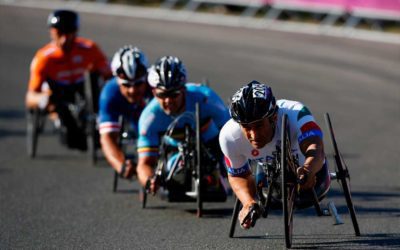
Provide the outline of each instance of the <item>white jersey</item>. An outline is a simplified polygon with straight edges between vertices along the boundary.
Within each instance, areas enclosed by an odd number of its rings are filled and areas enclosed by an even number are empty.
[[[304,155],[301,153],[299,145],[303,140],[313,136],[318,136],[322,138],[322,132],[320,128],[316,123],[314,118],[306,106],[299,102],[281,99],[277,101],[278,111],[278,118],[273,139],[272,141],[260,149],[255,149],[248,140],[241,130],[241,126],[232,119],[231,119],[225,124],[220,133],[219,141],[222,151],[225,155],[225,159],[229,174],[233,176],[239,176],[247,174],[251,171],[249,162],[254,161],[267,162],[273,159],[273,153],[280,145],[281,126],[283,114],[287,114],[289,123],[292,147],[292,151],[294,155],[298,155],[300,166],[304,163],[305,159]]]

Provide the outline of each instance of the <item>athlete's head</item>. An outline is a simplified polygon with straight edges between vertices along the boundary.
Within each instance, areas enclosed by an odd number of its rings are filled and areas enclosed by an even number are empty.
[[[64,50],[69,50],[76,36],[76,34],[79,28],[79,17],[77,13],[73,11],[69,10],[60,9],[53,12],[49,15],[47,23],[50,30],[50,34],[51,38],[55,44]]]
[[[237,91],[232,98],[230,108],[230,114],[233,120],[240,124],[243,132],[255,148],[260,148],[272,140],[274,134],[277,110],[278,110],[275,98],[270,87],[257,81],[252,81]]]
[[[139,100],[144,95],[147,88],[147,68],[148,66],[147,59],[143,52],[139,48],[128,45],[119,49],[114,55],[111,63],[111,67],[113,75],[117,78],[117,81],[120,86],[121,93],[125,96],[128,101],[132,103]]]
[[[48,26],[54,28],[58,30],[62,33],[71,33],[76,32],[79,28],[79,17],[77,13],[73,11],[60,9],[55,11],[51,13],[50,14],[48,18]]]
[[[179,58],[171,56],[166,56],[161,58],[150,68],[149,72],[148,81],[150,85],[154,88],[153,93],[159,102],[164,111],[168,114],[177,114],[184,110],[185,100],[184,93],[185,95],[186,71],[185,66]]]

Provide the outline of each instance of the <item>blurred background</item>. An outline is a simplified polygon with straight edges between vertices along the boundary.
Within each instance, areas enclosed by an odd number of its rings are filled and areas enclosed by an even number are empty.
[[[252,17],[261,19],[265,18],[269,20],[291,21],[325,25],[331,25],[350,28],[357,28],[369,30],[375,30],[400,33],[400,1],[396,0],[93,0],[99,3],[107,3],[124,4],[136,6],[160,7],[169,9],[195,11],[228,15]]]

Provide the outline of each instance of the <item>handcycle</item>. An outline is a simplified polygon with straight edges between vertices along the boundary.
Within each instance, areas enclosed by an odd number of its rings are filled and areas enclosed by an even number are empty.
[[[169,126],[166,132],[161,139],[161,144],[159,148],[159,159],[156,167],[154,179],[163,191],[167,193],[168,201],[173,202],[196,202],[197,206],[197,217],[202,217],[203,213],[203,202],[225,202],[228,197],[221,181],[221,176],[217,173],[214,180],[216,185],[207,185],[206,176],[215,171],[219,171],[217,168],[218,162],[201,140],[200,131],[201,124],[200,119],[200,111],[199,104],[196,103],[195,113],[189,112],[185,112],[178,116]],[[140,199],[142,203],[142,208],[146,208],[150,184],[150,179],[145,186],[140,191]]]
[[[267,219],[268,213],[271,209],[282,209],[283,213],[285,244],[288,249],[292,246],[293,224],[293,217],[295,209],[301,209],[313,206],[318,216],[329,215],[333,216],[337,224],[343,224],[332,201],[328,203],[328,209],[321,209],[320,202],[326,194],[319,197],[315,189],[302,192],[307,192],[308,202],[300,201],[300,194],[299,186],[302,181],[298,179],[296,170],[299,166],[297,156],[292,154],[288,120],[286,113],[282,119],[281,142],[274,154],[274,158],[272,162],[264,163],[260,163],[255,166],[256,170],[256,192],[259,199],[258,204],[262,211],[261,216]],[[325,118],[334,153],[335,166],[336,166],[335,172],[329,173],[331,179],[335,179],[340,182],[351,218],[354,230],[356,236],[360,236],[360,231],[354,206],[352,201],[349,183],[350,177],[348,169],[340,152],[337,145],[335,136],[329,114],[325,113]],[[229,237],[233,238],[241,205],[240,201],[236,198],[231,221],[229,233]],[[251,211],[248,215],[251,220],[256,216],[256,211]]]
[[[72,120],[74,120],[78,128],[84,131],[84,134],[90,138],[89,149],[99,148],[99,141],[98,130],[96,126],[96,113],[97,94],[95,84],[98,84],[98,74],[94,72],[91,73],[87,73],[86,81],[82,85],[70,86],[64,90],[60,88],[54,83],[50,81],[47,83],[54,94],[51,99],[54,104],[56,104],[56,112],[59,113],[61,112],[68,113],[68,117]],[[39,137],[44,131],[49,112],[44,109],[36,108],[34,109],[28,109],[26,113],[27,128],[26,139],[27,153],[30,158],[35,158],[37,153]],[[95,161],[94,152],[90,151],[92,156],[91,158],[93,162]],[[63,129],[56,124],[54,130]],[[68,96],[67,100],[63,100],[62,96]]]

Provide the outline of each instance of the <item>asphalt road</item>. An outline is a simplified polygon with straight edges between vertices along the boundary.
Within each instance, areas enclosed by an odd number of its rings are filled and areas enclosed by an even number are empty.
[[[400,249],[400,153],[400,45],[264,30],[216,26],[88,13],[82,15],[81,35],[95,40],[110,58],[121,45],[132,44],[144,49],[152,63],[157,57],[168,54],[179,56],[187,65],[190,81],[200,81],[204,76],[226,101],[237,88],[253,79],[270,83],[277,97],[299,100],[308,105],[324,129],[323,113],[327,112],[331,114],[339,145],[350,169],[353,198],[359,220],[362,236],[356,238],[338,184],[334,182],[327,200],[334,200],[345,225],[333,226],[331,217],[316,218],[313,208],[295,212],[294,249]],[[205,203],[206,215],[199,220],[195,215],[195,203],[168,203],[157,198],[150,198],[148,209],[142,210],[138,201],[138,184],[122,181],[118,194],[111,193],[113,173],[103,158],[96,167],[91,166],[86,154],[62,148],[49,126],[40,140],[37,159],[31,160],[26,156],[24,96],[29,75],[29,64],[36,50],[49,40],[45,23],[49,11],[44,9],[15,7],[0,5],[0,249],[245,249],[281,249],[284,244],[282,214],[275,210],[268,219],[259,220],[255,228],[248,231],[237,229],[237,238],[231,239],[227,237],[233,204],[232,199],[225,203]],[[331,146],[326,142],[326,150],[330,156]]]

